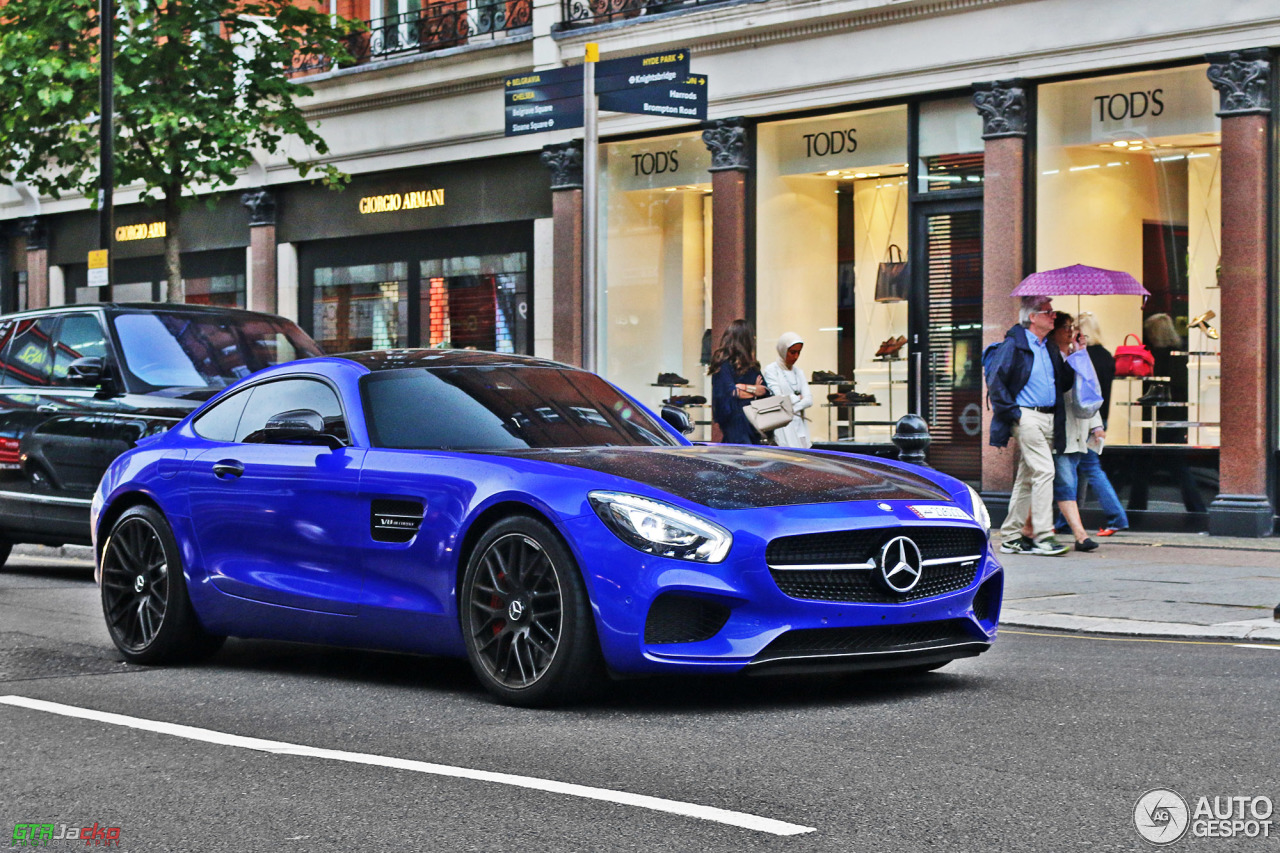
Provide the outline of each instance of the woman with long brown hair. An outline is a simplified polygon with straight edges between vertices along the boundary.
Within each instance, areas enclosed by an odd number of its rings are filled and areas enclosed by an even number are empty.
[[[745,319],[738,319],[731,322],[722,335],[718,347],[713,354],[708,369],[708,375],[712,376],[712,411],[714,420],[721,430],[723,443],[762,444],[764,440],[747,419],[743,410],[750,400],[769,395],[756,355],[754,331]]]

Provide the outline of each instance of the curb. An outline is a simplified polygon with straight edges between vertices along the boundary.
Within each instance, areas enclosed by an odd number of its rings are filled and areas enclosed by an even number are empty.
[[[1175,639],[1236,640],[1241,642],[1280,643],[1280,623],[1270,619],[1262,619],[1206,625],[1106,618],[1030,611],[1004,610],[1001,615],[1000,626],[1032,628],[1081,633],[1136,637],[1153,637]]]
[[[94,558],[93,548],[89,546],[68,545],[60,546],[48,546],[29,544],[19,544],[12,547],[12,554],[16,556],[22,556],[46,559],[63,559],[82,560],[93,562]]]

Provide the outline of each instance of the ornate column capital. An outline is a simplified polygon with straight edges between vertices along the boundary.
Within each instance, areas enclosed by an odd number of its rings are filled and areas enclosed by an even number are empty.
[[[25,236],[27,251],[48,249],[48,231],[40,217],[30,217],[19,221],[19,230]]]
[[[583,140],[572,140],[568,142],[544,146],[541,155],[542,162],[551,172],[551,191],[578,189],[583,188]]]
[[[1220,108],[1216,114],[1220,117],[1270,114],[1270,80],[1272,63],[1270,50],[1262,48],[1251,49],[1205,55],[1210,64],[1207,74],[1208,78],[1220,94]]]
[[[1017,80],[974,83],[973,103],[983,119],[983,140],[1011,137],[1025,137],[1027,132],[1027,99],[1024,81]]]
[[[743,117],[716,120],[705,125],[702,135],[702,139],[712,155],[712,163],[708,171],[749,171],[751,167],[751,152],[747,142],[747,124]]]
[[[276,225],[276,202],[274,193],[267,189],[261,188],[256,190],[246,191],[241,196],[241,202],[249,211],[249,223],[250,227]]]

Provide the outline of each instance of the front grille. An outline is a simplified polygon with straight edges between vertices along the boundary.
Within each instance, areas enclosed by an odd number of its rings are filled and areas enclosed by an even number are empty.
[[[979,529],[965,527],[930,527],[926,528],[898,528],[843,531],[783,537],[771,541],[766,550],[766,559],[775,582],[783,593],[793,598],[858,603],[890,603],[919,600],[963,589],[974,582],[980,561],[923,566],[920,582],[907,594],[892,593],[874,582],[874,568],[832,570],[817,568],[799,570],[782,568],[786,566],[821,566],[825,564],[857,564],[877,561],[885,542],[896,536],[906,535],[918,545],[923,560],[974,557],[983,553],[988,540]]]
[[[874,569],[833,571],[819,570],[770,570],[780,590],[789,597],[814,600],[859,603],[892,603],[918,600],[962,589],[974,582],[978,568],[978,560],[967,564],[950,564],[923,567],[921,579],[916,586],[906,594],[891,593],[875,583],[873,577]]]
[[[731,614],[729,608],[721,604],[701,599],[672,594],[664,594],[657,599],[651,607],[646,621],[644,638],[646,643],[653,644],[699,642],[709,639],[722,629]]]
[[[859,563],[878,558],[880,550],[889,539],[904,534],[916,543],[924,560],[982,554],[988,540],[980,529],[972,527],[902,527],[841,531],[780,537],[771,541],[766,550],[766,562],[771,566],[838,564]]]
[[[854,655],[923,651],[934,648],[973,643],[988,644],[988,639],[977,636],[968,620],[955,619],[931,622],[849,628],[800,629],[781,634],[754,659],[753,663],[798,657]]]

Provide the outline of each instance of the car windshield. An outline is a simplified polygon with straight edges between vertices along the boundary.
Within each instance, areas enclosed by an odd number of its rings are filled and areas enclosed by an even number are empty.
[[[322,354],[318,346],[293,323],[283,319],[266,316],[158,311],[120,314],[112,318],[120,342],[127,373],[148,390],[178,387],[225,387],[252,373],[271,365]]]
[[[662,426],[597,375],[565,368],[503,365],[444,368],[411,368],[376,372],[362,378],[362,394],[371,440],[376,447],[403,449],[495,450],[608,446],[668,446],[678,444]]]

